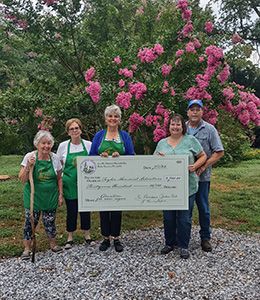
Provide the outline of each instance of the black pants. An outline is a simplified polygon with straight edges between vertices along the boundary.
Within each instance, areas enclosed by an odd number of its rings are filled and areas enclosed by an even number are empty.
[[[122,212],[120,211],[107,211],[105,212],[100,212],[100,220],[101,230],[101,234],[106,237],[112,236],[113,237],[117,237],[120,235],[121,227]]]
[[[68,232],[72,232],[76,230],[77,226],[78,206],[78,200],[76,199],[73,200],[69,199],[65,199],[66,203],[67,210],[66,229]],[[84,230],[89,230],[91,225],[90,212],[80,212],[80,219],[81,229]]]

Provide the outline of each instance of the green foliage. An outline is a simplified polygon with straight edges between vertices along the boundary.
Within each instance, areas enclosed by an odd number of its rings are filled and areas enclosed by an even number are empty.
[[[218,165],[223,165],[227,163],[239,161],[243,159],[245,152],[250,149],[250,144],[249,139],[246,134],[244,129],[240,123],[227,113],[222,112],[218,120],[218,127],[220,132],[220,136],[224,147],[225,153],[224,157],[219,161]]]

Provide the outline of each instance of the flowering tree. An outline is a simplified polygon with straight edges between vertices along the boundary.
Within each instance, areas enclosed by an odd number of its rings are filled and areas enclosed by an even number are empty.
[[[43,122],[41,126],[45,126],[44,120],[50,121],[49,115],[55,117],[56,122],[53,127],[55,136],[61,133],[62,123],[68,118],[74,116],[80,117],[87,124],[90,136],[101,127],[104,108],[112,103],[117,103],[123,110],[122,126],[131,132],[137,144],[140,143],[140,133],[146,154],[151,152],[151,141],[157,141],[166,135],[170,112],[175,111],[186,114],[187,103],[188,99],[201,98],[205,105],[204,118],[215,125],[220,111],[226,111],[246,127],[259,123],[259,99],[247,89],[232,82],[228,82],[230,71],[229,62],[220,46],[223,40],[214,26],[211,15],[208,11],[204,12],[198,5],[198,1],[179,0],[176,4],[169,0],[147,1],[134,0],[130,1],[122,0],[109,1],[97,0],[82,1],[78,0],[70,1],[59,0],[51,1],[4,1],[2,22],[6,26],[3,32],[8,33],[6,44],[13,45],[18,40],[27,42],[19,44],[26,56],[27,64],[23,64],[23,79],[14,81],[14,86],[9,86],[0,97],[7,102],[19,99],[20,107],[27,107],[23,102],[22,95],[26,95],[31,105],[26,114],[32,116],[36,109],[43,109],[42,116],[36,117]],[[19,124],[25,121],[22,112],[14,116]],[[28,69],[28,60],[34,67]],[[235,40],[236,46],[241,41]]]

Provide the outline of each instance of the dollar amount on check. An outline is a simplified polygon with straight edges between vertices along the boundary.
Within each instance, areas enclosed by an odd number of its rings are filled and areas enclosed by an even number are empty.
[[[151,155],[145,156],[138,155],[134,156],[122,156],[115,158],[104,158],[97,156],[77,157],[78,186],[78,191],[79,211],[105,211],[128,210],[183,210],[188,209],[188,156],[184,155],[176,155],[162,157],[155,155]]]

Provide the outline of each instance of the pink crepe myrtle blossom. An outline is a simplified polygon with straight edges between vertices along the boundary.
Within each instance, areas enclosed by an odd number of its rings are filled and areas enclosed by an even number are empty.
[[[186,91],[185,98],[188,99],[200,99],[211,100],[212,98],[212,96],[205,90],[198,87],[192,86]]]
[[[122,68],[124,69],[119,69],[118,74],[121,75],[122,75],[127,78],[133,78],[133,71],[126,68]]]
[[[142,61],[140,62],[147,63],[151,63],[159,57],[164,51],[163,47],[159,44],[155,44],[153,48],[148,48],[146,47],[142,49],[140,48],[137,57]]]
[[[158,43],[154,45],[153,49],[155,53],[159,56],[163,54],[164,53],[164,49],[162,45]]]
[[[209,77],[208,79],[207,75],[198,74],[196,77],[196,79],[195,79],[199,88],[202,89],[206,89],[209,85]]]
[[[194,38],[193,41],[194,46],[196,49],[201,48],[201,44],[199,40],[196,38]]]
[[[182,36],[184,37],[188,37],[193,30],[193,26],[192,21],[188,21],[190,22],[186,23],[181,32]]]
[[[182,58],[178,58],[175,62],[175,66],[178,66],[179,64],[182,60]]]
[[[122,60],[121,60],[120,56],[116,56],[113,60],[114,63],[118,65],[121,64]]]
[[[164,81],[164,83],[162,89],[162,93],[165,94],[169,92],[169,85],[168,81]]]
[[[120,79],[118,83],[119,87],[122,88],[125,86],[125,81],[121,79]]]
[[[156,108],[155,113],[159,115],[164,116],[164,115],[168,110],[163,106],[161,102],[159,102]]]
[[[88,69],[85,74],[85,80],[87,83],[90,82],[95,75],[95,69],[96,68],[92,67]]]
[[[19,20],[18,19],[17,24],[20,28],[24,30],[25,29],[28,27],[28,24],[26,20]]]
[[[98,81],[92,82],[94,81],[89,81],[89,85],[86,89],[87,95],[88,93],[94,103],[98,103],[100,99],[101,87],[100,83]]]
[[[41,108],[37,107],[34,112],[34,116],[37,117],[42,117],[43,115],[43,110]]]
[[[188,42],[185,47],[186,52],[191,53],[196,53],[195,47],[193,43],[194,42]]]
[[[166,128],[161,127],[159,123],[154,130],[153,133],[153,141],[156,142],[160,141],[161,139],[166,137],[167,133],[168,132],[164,129]]]
[[[131,66],[132,70],[135,71],[137,70],[137,65],[135,64]]]
[[[178,49],[175,54],[176,57],[179,57],[183,55],[184,54],[184,50],[180,49]]]
[[[130,133],[134,132],[140,127],[144,120],[144,118],[136,112],[132,114],[129,118],[129,131]]]
[[[201,62],[205,61],[205,57],[204,56],[200,56],[199,59],[199,63],[203,63]]]
[[[141,82],[136,82],[138,83],[130,83],[129,86],[129,92],[133,95],[134,95],[136,100],[140,100],[144,97],[146,92],[147,92],[147,88],[145,84]]]
[[[176,94],[175,90],[173,90],[175,89],[171,87],[170,89],[171,95],[171,96],[175,96]]]
[[[144,121],[145,121],[145,125],[149,127],[155,125],[153,126],[157,126],[159,123],[159,121],[161,118],[162,117],[155,115],[154,116],[150,114],[148,115],[147,115]]]
[[[213,31],[214,27],[212,22],[211,21],[207,21],[205,24],[204,28],[207,33],[211,33]]]
[[[164,64],[161,68],[162,75],[165,77],[169,75],[172,69],[172,65],[170,65]]]
[[[246,110],[242,110],[238,115],[237,117],[242,125],[247,126],[249,124],[250,120],[250,115],[248,111]]]
[[[222,93],[223,95],[226,99],[227,100],[232,100],[235,96],[235,95],[232,88],[231,87],[227,87],[223,89]]]
[[[243,38],[238,34],[236,33],[232,35],[232,39],[231,39],[233,44],[235,44],[239,43],[243,41]]]
[[[221,83],[222,84],[226,82],[230,75],[230,68],[228,64],[225,64],[225,65],[223,69],[219,74],[217,77],[217,78]]]
[[[43,0],[44,3],[48,6],[50,6],[56,3],[58,1],[56,0]]]
[[[185,11],[188,7],[188,1],[186,0],[179,0],[177,3],[177,8],[183,11],[184,9]]]
[[[116,98],[116,101],[117,105],[125,109],[126,109],[130,108],[131,104],[131,102],[132,94],[130,92],[126,92],[122,91],[123,92],[119,92]]]
[[[209,123],[213,125],[215,125],[217,121],[218,113],[214,108],[213,110],[206,108],[208,107],[204,107],[203,114],[203,119]]]
[[[190,20],[192,15],[192,11],[189,9],[185,9],[184,11],[183,9],[182,15],[182,19],[185,21],[189,21]]]

